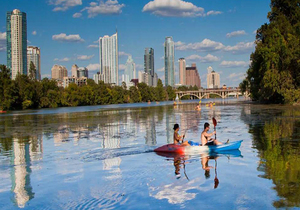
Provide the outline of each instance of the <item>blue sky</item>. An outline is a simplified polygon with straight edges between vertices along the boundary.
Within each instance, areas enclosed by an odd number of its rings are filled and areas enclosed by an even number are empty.
[[[176,45],[175,50],[176,82],[178,82],[178,58],[185,57],[188,65],[196,62],[201,79],[202,86],[206,87],[207,67],[212,66],[215,71],[220,73],[221,85],[236,86],[242,81],[248,67],[250,55],[255,49],[255,30],[268,21],[267,14],[270,10],[270,0],[264,0],[137,0],[1,0],[0,15],[0,64],[6,64],[6,43],[5,39],[6,23],[6,12],[16,9],[27,13],[28,45],[41,47],[41,70],[42,77],[51,77],[51,69],[54,64],[64,65],[70,71],[73,64],[83,67],[88,67],[90,77],[97,72],[99,65],[99,53],[96,40],[105,35],[113,35],[118,28],[120,76],[124,71],[124,67],[128,54],[132,55],[137,67],[137,71],[143,70],[143,56],[145,47],[152,47],[155,52],[155,71],[164,82],[164,49],[163,44],[166,36],[172,36]]]

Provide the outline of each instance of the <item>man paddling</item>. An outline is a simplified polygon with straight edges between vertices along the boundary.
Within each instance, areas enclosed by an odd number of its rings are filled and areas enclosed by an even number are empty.
[[[216,131],[211,132],[213,133],[208,133],[210,127],[209,123],[206,122],[204,125],[204,129],[202,133],[201,134],[201,138],[202,146],[213,145],[222,145],[222,143],[218,141],[217,140],[212,138],[213,135],[216,134]]]
[[[186,135],[182,135],[182,136],[178,134],[179,130],[179,126],[178,124],[174,124],[173,131],[174,129],[174,137],[173,135],[174,144],[179,145],[185,146],[189,145],[188,141],[183,141],[183,140],[185,136]]]

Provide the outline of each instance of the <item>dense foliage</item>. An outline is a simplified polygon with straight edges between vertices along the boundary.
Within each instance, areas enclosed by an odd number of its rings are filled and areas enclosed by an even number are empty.
[[[173,88],[169,86],[164,88],[161,80],[158,81],[157,87],[150,87],[144,83],[140,83],[135,87],[130,87],[128,91],[125,83],[120,86],[111,86],[103,83],[97,84],[92,80],[88,79],[87,85],[82,86],[78,86],[74,84],[70,84],[67,88],[58,88],[56,81],[45,78],[41,81],[37,81],[34,76],[35,74],[35,70],[34,66],[30,66],[30,77],[23,75],[18,75],[15,80],[11,80],[10,75],[10,71],[4,65],[0,65],[0,110],[14,110],[36,108],[50,108],[74,106],[111,104],[132,103],[154,101],[174,100],[176,96]]]
[[[243,91],[250,90],[252,99],[263,102],[274,103],[300,103],[300,0],[271,0],[271,12],[269,12],[268,17],[270,22],[263,25],[257,30],[256,41],[256,47],[255,51],[251,56],[251,62],[250,67],[247,72],[247,77],[240,85]]]

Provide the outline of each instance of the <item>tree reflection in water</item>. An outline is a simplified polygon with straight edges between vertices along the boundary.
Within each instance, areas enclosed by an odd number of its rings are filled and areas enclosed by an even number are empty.
[[[260,176],[263,178],[272,179],[275,186],[274,188],[280,197],[280,200],[274,201],[273,206],[277,208],[290,207],[300,207],[300,145],[300,111],[299,107],[288,107],[284,106],[280,107],[275,107],[271,106],[266,109],[266,106],[254,105],[250,106],[245,106],[241,116],[244,121],[249,125],[249,131],[253,136],[253,146],[259,151],[260,161],[257,169],[265,174]]]

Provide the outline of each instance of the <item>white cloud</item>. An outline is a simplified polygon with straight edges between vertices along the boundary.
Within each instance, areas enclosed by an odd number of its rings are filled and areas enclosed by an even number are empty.
[[[232,52],[233,54],[247,52],[253,50],[254,50],[255,43],[254,42],[250,42],[244,43],[246,42],[241,42],[236,45],[234,46],[227,46],[223,49],[226,51]]]
[[[183,42],[179,41],[175,43],[175,46],[176,50],[183,51],[189,51],[187,50],[194,51],[206,52],[223,51],[230,52],[234,54],[239,53],[244,53],[253,50],[255,45],[254,42],[241,42],[233,46],[226,46],[220,42],[213,41],[209,39],[204,39],[202,42],[190,43],[187,44]]]
[[[190,17],[205,16],[204,10],[202,7],[198,7],[192,3],[180,0],[171,0],[173,1],[167,0],[153,0],[148,3],[144,6],[142,11],[145,12],[149,12],[156,15],[160,16],[175,17]]]
[[[209,54],[208,54],[205,56],[204,57],[194,54],[195,55],[191,55],[187,57],[186,56],[186,60],[196,61],[200,61],[202,63],[210,63],[214,62],[219,61],[219,58],[216,56]]]
[[[257,30],[255,30],[251,33],[256,34],[257,32]]]
[[[55,5],[55,9],[54,7],[53,11],[65,11],[67,10],[71,7],[82,5],[82,0],[49,0],[50,5]]]
[[[79,60],[89,60],[95,56],[93,55],[88,56],[86,55],[78,55],[77,58]]]
[[[72,17],[75,18],[80,18],[82,15],[82,13],[74,13]]]
[[[98,48],[100,46],[98,45],[91,45],[87,46],[87,48]]]
[[[121,57],[125,56],[123,57],[128,56],[131,55],[127,53],[122,51],[118,51],[120,52],[118,53],[120,57]]]
[[[249,66],[249,62],[241,61],[222,61],[220,65],[221,66],[227,68],[232,68],[245,67]]]
[[[239,73],[233,73],[231,74],[226,78],[234,82],[238,81],[242,81],[244,78],[245,80],[246,74],[241,72]]]
[[[6,49],[6,32],[1,33],[0,31],[0,51],[5,51]]]
[[[237,30],[239,31],[234,31],[226,34],[226,37],[229,38],[237,36],[246,35],[246,32],[243,30]]]
[[[207,16],[212,15],[218,15],[223,13],[220,11],[216,11],[212,10],[206,13]]]
[[[176,41],[177,45],[175,43],[176,49],[177,50],[189,50],[202,51],[206,51],[208,52],[213,51],[217,51],[221,50],[225,47],[222,43],[213,41],[209,39],[205,39],[201,42],[185,44],[184,42],[177,42]]]
[[[89,64],[86,68],[91,71],[98,70],[100,70],[100,64],[96,64],[98,63],[94,64]]]
[[[119,70],[125,70],[126,69],[126,65],[122,64],[119,65]]]
[[[56,41],[67,42],[84,42],[84,41],[80,36],[79,34],[69,35],[64,34],[66,33],[62,33],[60,34],[54,35],[53,34],[52,39]]]
[[[44,74],[40,76],[43,78],[41,79],[46,78],[51,78],[51,75],[49,74]]]
[[[99,2],[99,6],[96,2],[91,2],[89,7],[85,7],[81,12],[87,10],[88,16],[90,18],[94,17],[100,14],[105,15],[114,15],[122,13],[122,8],[125,7],[125,4],[120,4],[119,5],[118,0],[107,0],[106,2],[102,1]]]
[[[164,72],[165,71],[165,67],[164,67],[157,69],[157,72]]]
[[[62,59],[55,58],[54,61],[65,62],[71,61],[69,60],[71,59],[66,57]]]
[[[144,70],[144,65],[140,64],[136,64],[136,70]]]
[[[37,35],[37,33],[38,32],[34,31],[33,30],[32,35]]]

